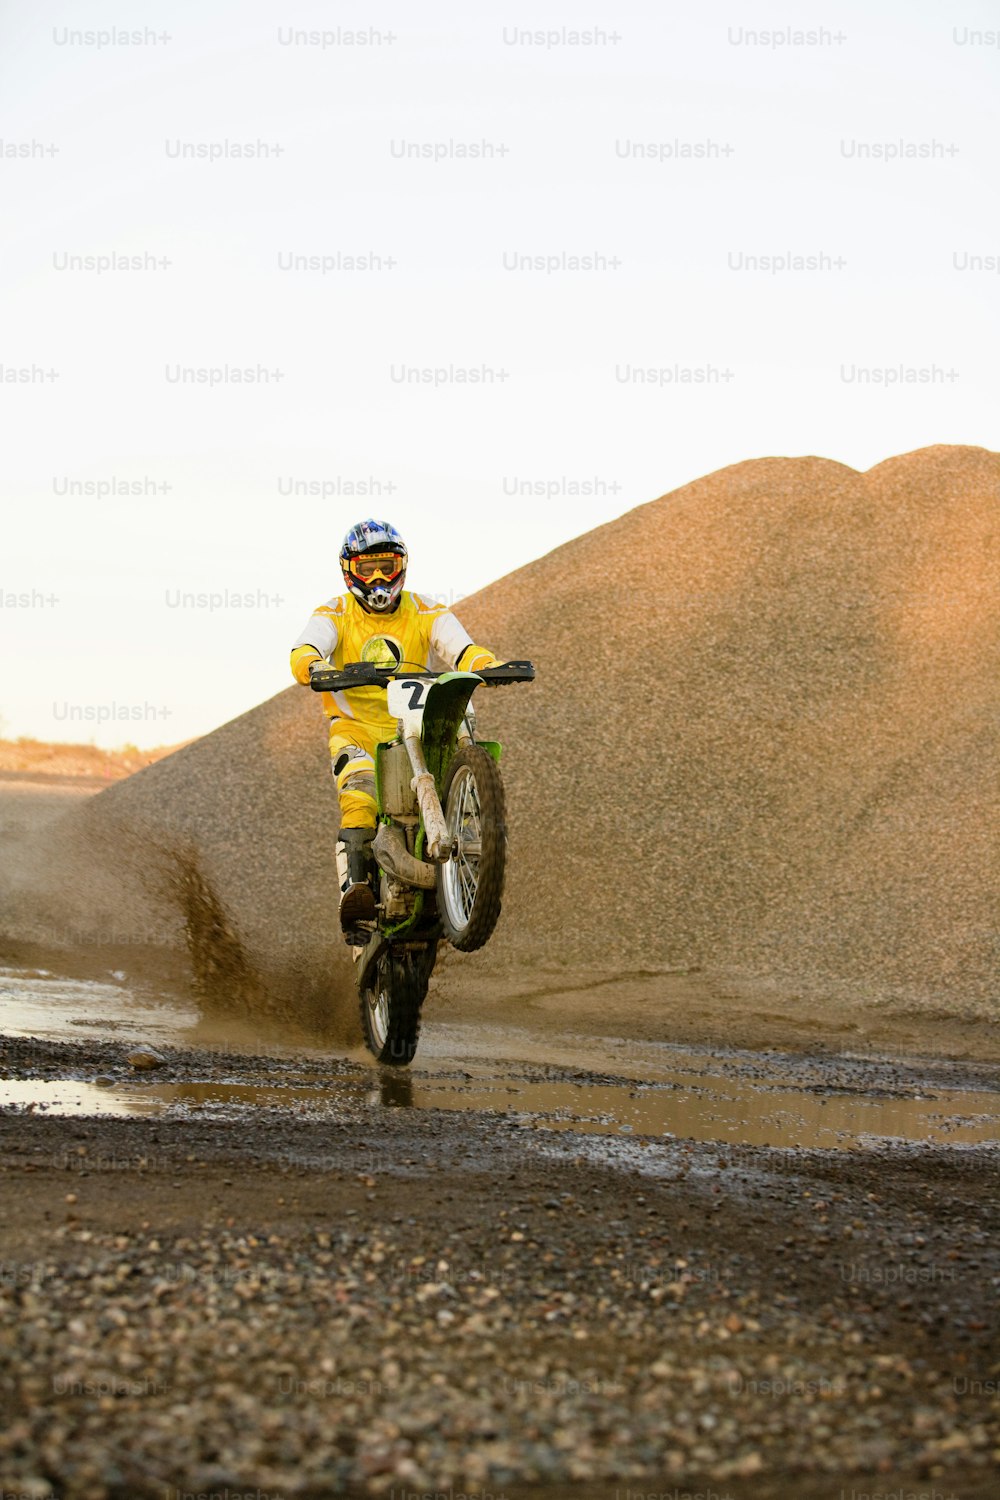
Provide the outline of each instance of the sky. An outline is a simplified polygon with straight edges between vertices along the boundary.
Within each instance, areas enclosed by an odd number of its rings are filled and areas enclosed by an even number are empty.
[[[370,514],[393,521],[410,546],[409,585],[453,603],[574,537],[706,473],[755,456],[817,454],[861,469],[932,442],[1000,447],[996,318],[1000,287],[1000,8],[977,0],[827,4],[532,4],[207,0],[125,5],[6,0],[0,8],[0,192],[6,226],[0,249],[0,734],[114,746],[171,744],[208,731],[288,685],[287,650],[316,604],[342,589],[338,550],[347,527]],[[525,642],[491,642],[503,655],[526,655]]]

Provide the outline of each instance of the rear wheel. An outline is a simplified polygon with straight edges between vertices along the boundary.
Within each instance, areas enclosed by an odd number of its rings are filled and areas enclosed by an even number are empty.
[[[472,951],[484,945],[494,931],[501,909],[506,853],[505,799],[499,768],[492,756],[478,745],[464,745],[458,750],[447,772],[442,800],[446,822],[457,847],[451,859],[435,868],[438,913],[445,937],[460,951]]]
[[[379,1062],[393,1066],[406,1066],[413,1060],[419,1037],[421,1010],[434,960],[434,946],[419,951],[387,946],[372,967],[369,978],[360,995],[360,1017],[366,1045]]]

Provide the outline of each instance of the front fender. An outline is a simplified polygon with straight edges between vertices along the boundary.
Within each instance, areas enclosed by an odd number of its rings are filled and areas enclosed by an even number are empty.
[[[451,672],[442,675],[429,687],[423,713],[422,741],[425,760],[440,793],[444,776],[453,757],[460,728],[473,692],[483,681],[477,674],[466,672]]]

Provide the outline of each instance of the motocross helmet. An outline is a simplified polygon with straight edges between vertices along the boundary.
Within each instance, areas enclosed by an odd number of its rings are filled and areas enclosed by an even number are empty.
[[[394,609],[403,588],[408,556],[406,546],[398,532],[390,523],[369,518],[353,526],[346,535],[340,553],[342,571],[348,590],[369,612],[386,612]]]

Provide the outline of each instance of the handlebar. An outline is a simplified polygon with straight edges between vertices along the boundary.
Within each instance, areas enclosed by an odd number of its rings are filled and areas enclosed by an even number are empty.
[[[341,668],[332,667],[311,671],[309,687],[318,692],[338,692],[363,687],[385,687],[392,678],[424,680],[436,680],[445,674],[418,670],[408,671],[401,668],[382,668],[370,663],[347,663]],[[497,686],[515,682],[529,682],[535,679],[535,670],[531,661],[519,660],[484,669],[474,674],[490,686]]]
[[[475,673],[488,685],[496,686],[516,682],[529,682],[535,679],[535,669],[532,663],[526,660],[518,660],[504,663],[492,668],[485,668]]]

